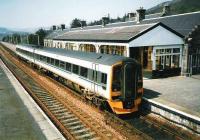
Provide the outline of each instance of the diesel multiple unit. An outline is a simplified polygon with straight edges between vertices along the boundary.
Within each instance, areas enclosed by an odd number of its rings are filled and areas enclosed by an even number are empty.
[[[114,55],[100,54],[87,52],[71,51],[62,49],[52,48],[43,48],[38,46],[28,45],[17,45],[16,51],[19,57],[35,65],[39,68],[51,73],[56,76],[64,83],[70,87],[78,91],[85,97],[93,102],[98,105],[106,105],[111,108],[114,113],[119,114],[124,114],[131,113],[137,111],[141,103],[141,99],[143,92],[142,72],[141,67],[136,61],[130,58],[119,56]]]

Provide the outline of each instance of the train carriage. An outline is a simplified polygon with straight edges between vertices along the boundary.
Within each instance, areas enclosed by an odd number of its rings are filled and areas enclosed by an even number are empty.
[[[17,45],[17,54],[21,57],[52,73],[57,75],[69,86],[77,90],[90,100],[94,101],[97,104],[102,104],[106,102],[110,107],[114,113],[119,114],[124,114],[131,113],[137,111],[139,106],[141,103],[141,98],[143,93],[142,78],[142,74],[141,65],[134,60],[130,58],[115,55],[101,54],[87,52],[71,51],[62,49],[52,48],[43,48],[38,46],[30,45]]]

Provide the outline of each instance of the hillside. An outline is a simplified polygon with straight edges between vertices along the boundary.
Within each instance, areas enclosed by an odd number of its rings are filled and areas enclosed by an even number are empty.
[[[147,10],[147,12],[148,14],[160,12],[162,11],[163,6],[167,4],[170,5],[171,9],[171,13],[174,14],[178,14],[190,12],[200,11],[200,1],[198,0],[171,0],[173,1],[168,1],[160,4]]]

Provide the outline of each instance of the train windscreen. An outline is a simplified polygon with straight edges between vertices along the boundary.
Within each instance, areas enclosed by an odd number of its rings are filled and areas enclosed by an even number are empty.
[[[137,83],[137,67],[132,63],[127,62],[127,63],[124,64],[123,80],[123,97],[124,95],[123,99],[125,100],[130,99],[135,99],[136,95]]]

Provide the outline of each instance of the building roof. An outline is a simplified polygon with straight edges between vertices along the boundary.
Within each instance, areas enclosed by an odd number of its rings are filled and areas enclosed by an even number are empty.
[[[24,45],[20,45],[17,47],[24,48],[36,48],[36,50],[37,50],[49,53],[56,54],[60,56],[64,56],[78,59],[83,60],[84,60],[95,63],[100,64],[107,65],[111,66],[111,65],[115,64],[120,61],[131,61],[137,63],[134,59],[117,55],[105,54],[96,53],[90,52],[74,51],[63,49],[57,48],[53,48],[39,47],[38,49],[36,45],[30,45],[22,44]]]
[[[160,22],[167,26],[173,30],[177,32],[183,36],[187,36],[193,30],[196,25],[200,25],[200,11],[196,12],[182,14],[174,15],[169,16],[159,17],[160,16],[159,12],[158,14],[146,15],[146,19],[143,20],[139,23],[136,21],[121,22],[117,23],[108,24],[104,27],[102,27],[102,25],[89,26],[85,27],[82,29],[78,28],[74,28],[69,30],[65,30],[61,33],[57,32],[52,38],[57,40],[61,39],[66,40],[79,40],[83,41],[86,40],[107,41],[105,40],[110,41],[112,40],[116,42],[125,42],[136,35]],[[94,29],[98,30],[99,29],[96,33],[90,29]],[[71,31],[77,31],[74,35]],[[114,33],[111,35],[112,31]],[[105,32],[105,34],[101,33]],[[125,30],[124,32],[122,31]]]
[[[88,41],[107,42],[112,42],[127,43],[138,37],[143,34],[157,27],[157,26],[161,26],[169,30],[179,36],[182,37],[182,36],[166,26],[164,24],[160,23],[155,23],[151,24],[143,24],[127,26],[123,26],[108,28],[89,29],[85,30],[77,30],[65,32],[65,33],[55,37],[54,39],[57,40],[76,41]]]

